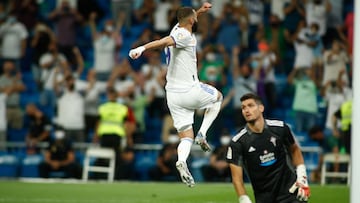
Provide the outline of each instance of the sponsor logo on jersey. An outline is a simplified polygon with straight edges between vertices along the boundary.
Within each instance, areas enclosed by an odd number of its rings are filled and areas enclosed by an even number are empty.
[[[253,152],[257,150],[252,146],[251,145],[248,151],[249,152]]]
[[[275,154],[272,152],[268,153],[268,151],[266,150],[264,150],[264,155],[260,155],[259,160],[260,158],[261,164],[259,165],[264,166],[268,166],[272,165],[277,161],[275,157]]]

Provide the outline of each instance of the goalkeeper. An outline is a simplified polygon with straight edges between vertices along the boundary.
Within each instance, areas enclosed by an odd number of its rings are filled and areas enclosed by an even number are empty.
[[[283,121],[275,120],[268,120],[263,118],[264,106],[260,98],[254,94],[250,93],[241,96],[242,113],[247,123],[232,139],[227,152],[227,160],[230,164],[233,184],[240,203],[252,203],[249,197],[246,193],[243,181],[243,168],[249,177],[254,191],[254,195],[257,203],[299,203],[306,202],[310,196],[310,191],[307,180],[306,170],[302,154],[289,127]]]

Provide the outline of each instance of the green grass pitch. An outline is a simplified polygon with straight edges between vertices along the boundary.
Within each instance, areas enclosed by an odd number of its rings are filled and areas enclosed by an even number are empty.
[[[97,182],[84,183],[80,182],[56,182],[52,183],[4,180],[0,182],[0,203],[23,203],[27,202],[32,203],[98,203],[234,203],[238,202],[233,188],[231,183],[199,183],[193,188],[189,188],[181,183],[165,183],[143,182],[117,182],[113,183]],[[349,187],[342,185],[331,185],[327,186],[311,185],[312,196],[309,203],[322,203],[326,202],[337,203],[349,203]],[[253,201],[251,188],[248,184],[247,189]]]

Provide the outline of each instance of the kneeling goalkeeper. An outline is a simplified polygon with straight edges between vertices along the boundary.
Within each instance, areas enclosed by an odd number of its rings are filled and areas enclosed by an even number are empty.
[[[239,203],[252,203],[249,197],[246,193],[243,181],[243,168],[250,179],[254,192],[256,203],[300,203],[307,202],[310,195],[310,191],[307,180],[306,170],[302,154],[298,145],[295,141],[294,137],[289,128],[283,121],[275,120],[268,120],[263,118],[264,106],[258,96],[250,93],[245,95],[241,98],[242,106],[242,113],[247,123],[232,139],[227,152],[227,160],[230,164],[233,184],[239,199]]]

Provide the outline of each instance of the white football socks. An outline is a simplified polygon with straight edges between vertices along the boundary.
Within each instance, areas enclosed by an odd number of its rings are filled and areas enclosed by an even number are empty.
[[[194,141],[193,139],[189,138],[181,138],[177,149],[178,155],[178,161],[182,161],[186,162],[187,159],[190,153],[191,148]]]

